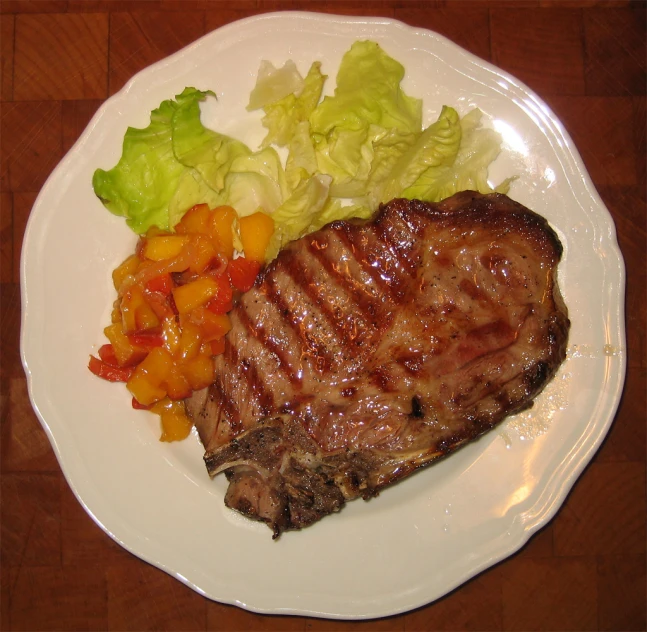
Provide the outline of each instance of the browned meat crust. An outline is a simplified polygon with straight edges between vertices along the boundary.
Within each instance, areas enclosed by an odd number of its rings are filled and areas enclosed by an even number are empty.
[[[225,353],[217,359],[216,381],[185,402],[206,450],[205,462],[211,476],[225,470],[230,481],[226,505],[268,523],[277,537],[283,530],[301,528],[341,508],[348,499],[374,497],[379,491],[491,429],[507,416],[529,406],[564,359],[570,321],[556,282],[556,270],[563,248],[545,219],[503,195],[462,192],[438,204],[397,199],[382,207],[372,222],[336,222],[287,246],[235,308]]]

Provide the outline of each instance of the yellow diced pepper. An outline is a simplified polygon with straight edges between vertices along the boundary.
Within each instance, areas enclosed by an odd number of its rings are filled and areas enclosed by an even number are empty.
[[[194,254],[188,268],[192,273],[199,274],[205,271],[217,256],[217,252],[212,243],[206,236],[198,235],[194,235],[192,238],[194,249]]]
[[[124,295],[121,302],[122,323],[124,332],[129,333],[155,328],[160,325],[160,321],[155,312],[147,301],[140,287],[134,284]]]
[[[200,328],[189,320],[185,319],[181,325],[181,332],[178,350],[177,348],[176,355],[182,360],[188,360],[194,358],[200,351],[202,343],[202,338]]]
[[[172,401],[165,399],[155,404],[151,410],[160,416],[162,432],[159,440],[166,442],[184,440],[189,434],[193,424],[187,416],[182,402]]]
[[[194,309],[205,304],[218,293],[218,284],[214,279],[207,277],[201,277],[196,280],[175,288],[172,292],[175,304],[180,314],[188,313]]]
[[[146,349],[133,345],[123,331],[122,324],[119,322],[109,326],[104,329],[104,333],[112,345],[117,361],[120,366],[131,366],[140,362],[145,358],[148,353]]]
[[[181,235],[163,235],[146,238],[142,253],[145,258],[155,261],[160,261],[177,257],[188,242],[187,236]]]
[[[234,249],[234,231],[237,214],[233,208],[228,206],[221,206],[214,209],[211,222],[211,235],[214,239],[216,243],[214,244],[223,255],[230,259],[233,257]]]
[[[141,261],[137,255],[131,255],[120,264],[112,273],[112,278],[114,287],[118,291],[126,278],[135,274],[140,265]]]
[[[193,390],[199,390],[208,386],[213,382],[215,368],[213,358],[209,355],[200,353],[192,359],[185,362],[180,365],[182,372],[188,381]]]
[[[197,308],[191,312],[190,318],[192,322],[199,326],[202,334],[202,339],[206,342],[223,337],[231,328],[231,320],[227,314],[216,314],[205,308]]]
[[[246,259],[250,259],[262,263],[264,262],[267,249],[271,238],[274,232],[274,220],[268,215],[261,212],[257,212],[239,219],[239,227],[240,235]]]
[[[165,390],[158,385],[152,384],[148,377],[145,373],[139,372],[137,368],[126,384],[127,388],[136,400],[144,406],[148,406],[162,399],[166,396]]]
[[[209,220],[211,219],[211,211],[207,204],[197,204],[187,211],[175,228],[176,233],[181,234],[194,234],[198,233],[208,235]]]
[[[175,318],[176,317],[165,318],[162,324],[162,334],[164,341],[164,347],[168,350],[171,355],[175,355],[178,351],[180,347],[181,330]]]

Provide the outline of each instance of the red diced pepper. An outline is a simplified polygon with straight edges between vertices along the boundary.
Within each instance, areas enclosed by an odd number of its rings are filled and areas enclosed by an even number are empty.
[[[227,266],[227,270],[232,287],[242,292],[248,291],[253,285],[260,270],[261,264],[255,261],[240,257],[236,259],[230,260]]]
[[[152,279],[146,283],[146,289],[151,292],[159,292],[164,295],[168,296],[173,288],[173,282],[169,273],[166,273]]]
[[[132,399],[132,408],[138,410],[150,410],[151,406],[146,405],[139,403],[139,402],[134,396]]]
[[[206,306],[210,311],[216,314],[224,314],[230,311],[233,307],[233,291],[226,276],[218,277],[218,288],[216,296],[214,296]]]
[[[92,373],[108,381],[115,382],[127,382],[133,373],[134,369],[133,367],[116,367],[108,364],[102,360],[91,355],[88,367]]]
[[[163,346],[164,342],[164,335],[160,332],[140,332],[142,333],[130,334],[129,333],[128,338],[131,344],[138,347],[142,347],[149,349]]]
[[[112,345],[108,343],[101,346],[98,351],[99,358],[104,362],[109,365],[114,367],[118,367],[119,365],[114,349]]]

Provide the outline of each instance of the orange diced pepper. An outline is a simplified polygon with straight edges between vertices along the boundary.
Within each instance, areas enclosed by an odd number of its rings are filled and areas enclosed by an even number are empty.
[[[191,393],[191,387],[187,379],[177,366],[173,366],[169,375],[165,381],[164,385],[168,396],[171,400],[182,400],[188,397]]]
[[[125,333],[129,333],[154,328],[160,325],[160,320],[152,308],[147,301],[140,287],[134,284],[122,297],[121,306],[123,329]]]
[[[181,323],[181,331],[178,350],[176,352],[176,358],[179,354],[179,359],[186,360],[194,358],[200,351],[202,340],[200,328],[195,324],[189,320],[186,320]]]
[[[143,255],[148,259],[155,261],[160,261],[177,257],[188,242],[188,238],[183,235],[161,235],[148,238],[146,238],[143,248]]]
[[[210,350],[211,354],[215,356],[224,353],[225,349],[225,341],[224,337],[222,338],[218,338],[211,340],[209,344],[210,346]]]
[[[218,285],[216,281],[209,277],[201,277],[196,280],[175,288],[172,292],[175,304],[180,314],[188,313],[194,309],[207,303],[218,293]]]
[[[114,287],[118,291],[126,278],[135,274],[141,262],[137,255],[131,255],[120,264],[112,273],[112,278]]]
[[[271,238],[274,232],[274,220],[267,214],[260,212],[240,218],[239,223],[240,236],[243,246],[245,258],[263,263],[265,259],[265,254]]]
[[[149,405],[166,396],[165,383],[171,374],[174,366],[172,358],[168,352],[162,347],[157,347],[152,349],[140,364],[136,368],[134,373],[127,383],[127,388],[140,404]]]
[[[162,431],[160,441],[168,442],[182,440],[186,438],[190,433],[193,424],[187,416],[182,402],[172,401],[165,399],[155,404],[150,410],[160,415]]]
[[[180,347],[181,332],[180,328],[174,316],[164,320],[162,324],[162,334],[164,341],[164,347],[174,356]]]
[[[216,314],[205,308],[198,308],[192,312],[190,317],[193,322],[200,327],[203,340],[207,342],[217,338],[223,337],[231,328],[231,322],[228,314]]]
[[[211,211],[207,204],[197,204],[188,210],[184,215],[180,221],[175,227],[176,234],[189,234],[193,233],[208,234],[209,221],[211,218]]]
[[[146,357],[148,351],[131,343],[126,334],[123,333],[122,323],[114,323],[104,329],[104,333],[110,342],[119,366],[131,366],[140,362]]]
[[[166,396],[165,390],[158,385],[152,384],[145,373],[139,372],[137,368],[126,384],[128,389],[138,403],[145,407],[155,403]]]
[[[200,353],[192,359],[182,363],[181,368],[182,372],[188,381],[193,390],[199,390],[208,386],[214,381],[214,365],[213,358],[209,355]]]
[[[211,220],[210,233],[215,242],[216,247],[228,258],[233,257],[234,249],[233,233],[237,217],[237,213],[232,207],[226,206],[221,206],[214,209]]]
[[[199,274],[205,271],[214,260],[218,254],[211,241],[206,236],[198,235],[193,235],[194,255],[189,265],[189,269],[192,273]]]

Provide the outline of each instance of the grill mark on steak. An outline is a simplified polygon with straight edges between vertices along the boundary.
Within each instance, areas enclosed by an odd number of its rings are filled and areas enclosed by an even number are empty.
[[[369,247],[370,243],[369,238],[371,232],[375,242],[376,236],[373,231],[366,230],[361,232],[352,230],[352,226],[346,222],[334,222],[331,227],[344,245],[353,255],[355,259],[375,287],[377,292],[392,304],[396,304],[403,293],[398,291],[399,285],[386,276],[386,270],[380,266],[382,259],[375,257],[374,242],[372,251]]]
[[[295,387],[299,385],[301,381],[300,377],[292,368],[280,346],[266,331],[262,324],[253,322],[247,310],[243,308],[237,312],[238,319],[248,336],[253,337],[276,358],[280,369],[286,377]]]
[[[330,365],[330,360],[326,347],[315,339],[313,335],[306,328],[303,323],[303,316],[299,317],[295,312],[293,307],[285,299],[284,292],[278,284],[275,277],[269,276],[267,282],[267,299],[276,306],[279,312],[283,317],[283,324],[289,327],[293,331],[295,340],[300,344],[301,350],[301,356],[311,358],[314,367],[320,372],[327,370]],[[295,373],[293,380],[299,380],[299,376]]]
[[[335,233],[326,234],[327,239],[310,239],[307,246],[307,252],[312,255],[325,271],[327,276],[320,279],[318,284],[319,294],[325,293],[327,297],[320,298],[319,306],[322,310],[327,300],[338,301],[340,296],[347,296],[350,300],[345,301],[348,306],[348,313],[343,313],[342,308],[338,307],[327,312],[327,317],[333,327],[343,339],[344,344],[354,343],[373,332],[367,332],[368,328],[378,329],[377,319],[382,311],[378,303],[371,294],[369,285],[361,284],[343,269],[344,263],[348,266],[352,265],[350,261],[333,261],[328,253],[332,246],[331,241]],[[340,293],[330,293],[330,287],[337,287]]]
[[[392,260],[394,263],[392,274],[396,274],[400,268],[408,275],[414,275],[416,268],[416,263],[410,256],[410,239],[402,238],[403,231],[401,226],[397,226],[398,222],[396,221],[392,223],[382,223],[376,224],[372,227],[378,239],[384,246],[386,251],[392,255]]]
[[[308,299],[312,309],[318,310],[327,325],[344,346],[355,343],[358,337],[357,325],[353,320],[353,316],[360,317],[359,313],[343,318],[339,317],[343,312],[339,304],[341,295],[349,294],[355,298],[355,294],[351,288],[343,283],[343,277],[334,269],[334,265],[329,262],[324,253],[325,245],[309,242],[307,252],[311,253],[321,265],[326,274],[324,277],[321,270],[313,270],[311,266],[303,265],[299,258],[295,258],[291,265],[284,267],[294,284],[300,288]],[[333,293],[326,291],[326,284],[337,283],[340,293]]]
[[[504,195],[464,192],[435,205],[398,199],[382,207],[373,221],[336,222],[286,247],[231,313],[232,327],[227,338],[233,349],[216,358],[217,377],[207,396],[196,392],[187,404],[206,450],[204,459],[211,476],[224,470],[230,482],[225,503],[246,515],[267,522],[276,537],[284,530],[301,528],[341,508],[348,499],[367,498],[483,434],[509,415],[527,408],[563,362],[570,323],[555,278],[562,247],[547,221]]]
[[[219,395],[219,399],[221,414],[216,426],[214,435],[218,432],[219,427],[223,420],[223,416],[225,417],[230,430],[229,434],[233,436],[243,429],[239,408],[234,400],[229,395],[223,385],[221,376],[217,375],[214,381],[215,390]]]

